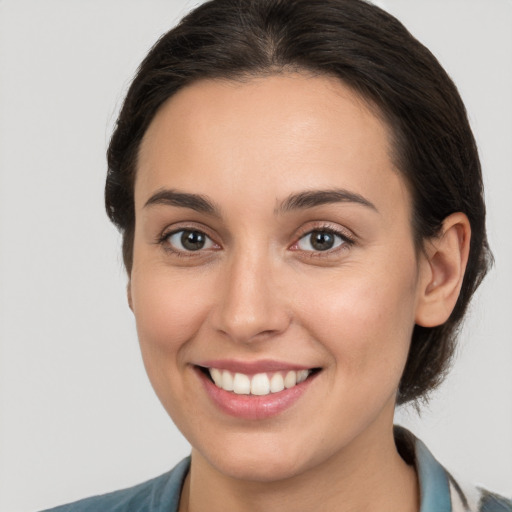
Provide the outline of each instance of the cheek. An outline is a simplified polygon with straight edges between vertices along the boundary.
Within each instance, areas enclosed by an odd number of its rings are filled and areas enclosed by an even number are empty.
[[[162,356],[173,354],[179,355],[185,348],[188,341],[194,337],[200,327],[207,312],[206,300],[208,296],[203,284],[197,279],[178,277],[168,272],[149,272],[139,273],[135,270],[132,274],[131,286],[133,301],[133,306],[142,353],[146,363],[154,356],[158,358],[155,362],[161,361]]]
[[[366,380],[370,386],[375,386],[376,375],[388,386],[398,384],[408,353],[414,323],[416,274],[410,263],[401,267],[400,275],[378,266],[371,272],[359,272],[355,267],[327,281],[320,287],[316,286],[318,293],[311,293],[312,288],[306,286],[302,287],[303,321],[307,329],[313,334],[313,338],[329,351],[335,363],[336,371],[354,378],[349,380],[339,379],[342,384],[362,386]]]
[[[142,358],[148,377],[155,392],[165,409],[182,430],[194,416],[194,411],[189,409],[194,400],[185,400],[185,406],[183,402],[189,390],[183,377],[187,366],[187,351],[204,321],[208,308],[206,304],[207,296],[197,279],[183,279],[168,270],[149,272],[144,267],[144,272],[132,271],[131,284],[133,306]]]

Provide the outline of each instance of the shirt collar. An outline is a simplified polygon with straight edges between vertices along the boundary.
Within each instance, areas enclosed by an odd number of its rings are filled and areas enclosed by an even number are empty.
[[[420,512],[452,512],[450,489],[448,475],[444,468],[433,456],[424,443],[403,427],[396,426],[394,430],[397,447],[402,456],[413,463],[417,471],[420,490]],[[178,510],[180,491],[190,467],[190,457],[186,457],[175,469],[164,493],[169,498],[162,500],[172,504],[171,510]]]
[[[420,512],[452,512],[450,489],[448,474],[443,467],[434,457],[424,443],[403,427],[395,427],[395,438],[399,452],[407,459],[411,460],[415,467],[418,475],[420,491]]]

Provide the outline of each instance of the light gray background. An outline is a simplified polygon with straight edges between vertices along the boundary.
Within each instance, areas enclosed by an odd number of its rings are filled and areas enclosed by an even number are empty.
[[[25,512],[134,484],[166,471],[190,450],[166,415],[150,388],[140,359],[132,316],[125,301],[126,280],[120,260],[119,237],[103,213],[104,152],[116,113],[135,68],[154,41],[197,2],[181,0],[91,0],[83,2],[64,0],[0,0],[0,511]],[[464,329],[457,366],[421,418],[409,410],[398,412],[398,420],[424,439],[440,460],[458,475],[506,494],[512,494],[512,347],[510,329],[512,310],[512,3],[507,0],[385,0],[378,3],[400,18],[440,59],[461,89],[480,148],[485,175],[490,239],[496,258],[496,267],[481,288]]]

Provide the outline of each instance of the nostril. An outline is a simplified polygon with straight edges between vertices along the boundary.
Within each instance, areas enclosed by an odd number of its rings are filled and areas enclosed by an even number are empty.
[[[270,337],[275,335],[279,333],[279,332],[277,329],[273,330],[274,329],[269,329],[267,330],[261,331],[261,332],[257,334],[257,336],[262,337]]]
[[[218,330],[222,335],[235,341],[245,343],[251,343],[261,341],[265,341],[275,336],[278,336],[282,331],[279,329],[272,329],[258,330],[257,326],[248,324],[244,325],[234,325]]]
[[[216,330],[234,341],[239,342],[263,341],[284,332],[291,323],[291,315],[289,309],[284,305],[274,287],[271,278],[265,278],[263,273],[252,267],[250,272],[238,273],[234,270],[235,275],[229,276],[229,282],[219,286],[218,301],[211,311],[211,317],[212,323]]]

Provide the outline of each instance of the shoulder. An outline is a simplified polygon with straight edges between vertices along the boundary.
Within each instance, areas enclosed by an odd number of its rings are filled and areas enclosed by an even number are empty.
[[[162,511],[171,512],[177,511],[183,482],[188,472],[190,464],[190,458],[186,458],[170,471],[157,477],[132,487],[97,496],[90,497],[79,501],[49,509],[43,512],[97,512],[101,511],[118,512],[158,512]]]
[[[452,476],[448,474],[453,511],[454,512],[512,512],[512,500],[476,486],[457,482]]]
[[[479,512],[512,512],[512,500],[506,498],[482,489],[480,490],[481,498]]]
[[[395,427],[395,440],[399,451],[404,460],[415,467],[419,479],[421,503],[420,512],[438,512],[442,511],[461,512],[512,512],[512,501],[508,499],[475,486],[466,484],[456,480],[435,458],[422,441],[415,437],[412,433],[401,427]]]

